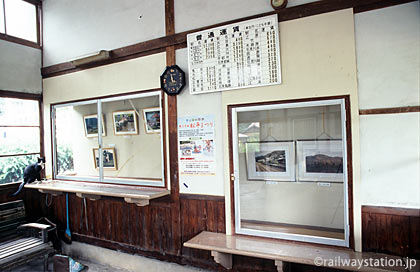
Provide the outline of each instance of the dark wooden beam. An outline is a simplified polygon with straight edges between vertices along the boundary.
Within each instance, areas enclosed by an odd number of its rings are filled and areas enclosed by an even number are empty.
[[[167,36],[175,34],[175,18],[174,5],[174,1],[172,0],[165,0],[165,28],[166,36]]]
[[[420,217],[420,209],[410,208],[387,207],[384,206],[362,206],[362,213],[383,214],[390,215],[403,216],[407,216]]]
[[[24,1],[32,4],[37,6],[41,6],[42,4],[41,0],[22,0]]]
[[[4,90],[0,90],[0,97],[15,98],[21,99],[36,100],[41,101],[42,99],[42,95],[40,94],[29,93],[14,91]]]
[[[407,106],[405,107],[383,108],[367,109],[363,109],[359,110],[359,115],[363,115],[382,114],[394,114],[405,113],[416,112],[420,112],[420,106]]]
[[[96,63],[90,66],[81,68],[77,68],[69,62],[54,65],[42,68],[41,70],[43,78],[61,75],[95,67],[109,64],[156,53],[166,51],[167,47],[175,46],[176,49],[183,48],[187,46],[186,42],[188,34],[212,28],[258,18],[270,15],[277,14],[279,22],[291,20],[305,17],[344,9],[351,8],[356,12],[360,12],[410,2],[415,0],[323,0],[310,3],[274,11],[223,22],[216,24],[187,31],[175,34],[175,30],[167,27],[174,24],[174,16],[166,16],[165,27],[167,25],[166,36],[120,48],[110,51],[111,58],[106,61]]]
[[[225,197],[223,196],[203,195],[195,194],[180,194],[180,199],[196,200],[213,201],[223,202],[225,201]]]
[[[38,49],[41,49],[41,46],[34,42],[16,37],[1,33],[0,34],[0,40],[4,40],[6,41],[15,43],[27,46]]]

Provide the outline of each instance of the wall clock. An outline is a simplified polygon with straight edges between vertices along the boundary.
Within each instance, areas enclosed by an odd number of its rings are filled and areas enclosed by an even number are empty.
[[[287,3],[287,0],[270,0],[271,4],[272,7],[277,10],[278,9],[280,9],[286,7]]]
[[[186,84],[185,74],[183,70],[178,66],[176,65],[172,65],[174,66],[167,66],[165,70],[161,76],[160,77],[161,88],[169,95],[175,95],[179,94]]]

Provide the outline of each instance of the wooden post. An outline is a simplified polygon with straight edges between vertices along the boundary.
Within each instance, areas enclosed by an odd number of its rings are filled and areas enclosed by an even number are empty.
[[[179,192],[178,167],[177,120],[177,96],[167,96],[168,120],[169,153],[169,165],[170,175],[169,179],[171,184],[171,202],[172,226],[173,240],[176,251],[176,256],[181,254],[182,243],[180,235],[181,231],[180,209]],[[175,33],[175,26],[174,22],[175,18],[174,9],[174,0],[165,0],[165,30],[167,36]],[[166,47],[166,66],[176,65],[175,50],[175,46]]]

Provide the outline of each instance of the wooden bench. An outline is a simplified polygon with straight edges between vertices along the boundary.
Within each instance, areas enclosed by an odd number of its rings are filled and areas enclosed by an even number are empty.
[[[14,267],[27,262],[35,258],[44,257],[44,271],[47,271],[48,265],[48,256],[54,252],[51,242],[48,242],[48,231],[52,230],[50,225],[35,223],[24,224],[26,221],[25,209],[23,201],[19,200],[17,201],[0,204],[0,271],[8,270]],[[34,237],[26,237],[29,233]]]
[[[401,263],[407,260],[398,257],[383,254],[354,252],[353,250],[344,248],[321,246],[270,239],[247,236],[237,235],[230,236],[222,233],[216,233],[203,231],[199,234],[190,240],[184,243],[185,247],[197,249],[209,250],[215,261],[228,269],[232,269],[232,254],[274,260],[276,266],[278,271],[288,271],[288,263],[297,263],[315,266],[321,266],[351,271],[370,271],[374,272],[378,271],[418,271],[419,265],[419,261],[417,261],[417,265],[410,270],[406,270],[402,267],[373,267],[367,266],[363,263],[360,267],[345,264],[346,260],[360,262],[368,262],[371,257],[374,261],[383,258],[387,260],[394,260],[389,262],[390,263],[397,261]]]

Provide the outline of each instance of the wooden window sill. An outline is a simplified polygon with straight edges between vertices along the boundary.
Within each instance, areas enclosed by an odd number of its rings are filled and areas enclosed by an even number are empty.
[[[93,200],[97,200],[104,196],[124,198],[127,203],[133,203],[139,206],[144,206],[148,205],[150,200],[170,194],[170,191],[165,188],[153,188],[137,187],[120,185],[102,184],[83,182],[60,181],[56,180],[48,180],[37,183],[33,183],[25,185],[25,188],[36,189],[43,193],[50,193],[53,195],[61,195],[63,192],[74,193],[79,197]]]

